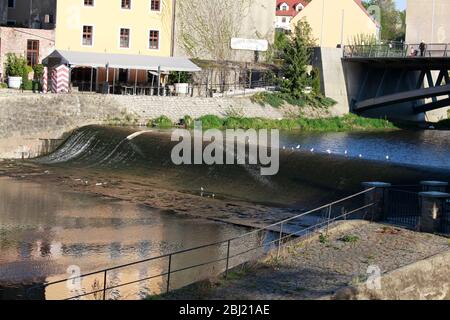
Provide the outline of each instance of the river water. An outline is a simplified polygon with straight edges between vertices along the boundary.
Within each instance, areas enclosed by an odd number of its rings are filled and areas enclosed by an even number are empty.
[[[310,208],[360,190],[362,181],[384,181],[396,184],[413,184],[425,179],[450,180],[450,133],[445,131],[403,131],[347,133],[281,133],[280,173],[271,177],[261,177],[257,166],[244,165],[226,166],[174,166],[169,158],[173,145],[167,132],[148,132],[130,139],[125,139],[138,130],[94,126],[79,129],[53,154],[38,160],[42,165],[100,170],[106,175],[138,176],[164,188],[198,195],[203,190],[216,195],[218,201],[231,199],[264,204],[277,208],[284,207]],[[23,290],[37,284],[64,278],[75,271],[84,273],[148,258],[190,247],[223,240],[248,232],[247,228],[183,216],[126,202],[75,193],[62,192],[51,186],[0,178],[0,298],[27,298],[31,291]],[[127,270],[117,270],[108,276],[108,281],[125,282],[164,272],[167,260]],[[134,285],[133,290],[118,289],[107,293],[109,298],[135,298],[163,291],[166,285],[162,277],[153,281]],[[224,247],[201,251],[193,257],[186,255],[177,262],[180,266],[194,264],[206,257],[223,257]],[[67,296],[67,284],[30,294],[35,298],[62,298]],[[199,271],[194,269],[174,278],[174,286],[180,286],[196,279]],[[88,282],[89,291],[102,276],[97,274]]]

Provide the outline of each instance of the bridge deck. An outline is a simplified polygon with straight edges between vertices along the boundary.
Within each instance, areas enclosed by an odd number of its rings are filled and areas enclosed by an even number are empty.
[[[386,106],[394,104],[417,100],[435,97],[446,95],[450,95],[450,85],[443,85],[443,86],[427,88],[418,89],[405,92],[402,92],[369,99],[358,102],[355,105],[354,111],[361,112],[375,108]]]

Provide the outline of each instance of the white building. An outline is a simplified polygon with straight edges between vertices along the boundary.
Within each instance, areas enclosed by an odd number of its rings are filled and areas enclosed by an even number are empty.
[[[290,22],[298,13],[304,9],[307,4],[304,0],[277,0],[276,15],[276,23],[275,25],[276,29],[282,29],[287,31],[291,31],[291,26]]]

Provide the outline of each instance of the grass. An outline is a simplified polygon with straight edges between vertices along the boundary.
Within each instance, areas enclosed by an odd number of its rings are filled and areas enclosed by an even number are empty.
[[[173,123],[171,119],[166,116],[163,115],[155,119],[150,120],[147,125],[149,127],[168,128],[172,128],[174,124]]]
[[[354,235],[347,235],[343,237],[340,240],[345,243],[355,243],[359,241],[361,239],[358,236]]]
[[[331,132],[352,131],[377,130],[395,129],[397,127],[392,123],[383,119],[372,119],[360,117],[351,113],[342,117],[335,117],[316,119],[296,118],[298,119],[274,119],[258,118],[236,117],[229,117],[223,118],[213,115],[208,115],[201,117],[197,120],[202,122],[203,129],[269,129],[290,130]]]
[[[326,109],[336,104],[337,102],[330,98],[319,95],[308,94],[301,98],[292,97],[292,96],[286,93],[278,92],[260,92],[251,97],[251,101],[259,104],[263,106],[265,105],[269,105],[275,108],[280,108],[283,104],[288,103],[288,104],[300,107],[310,106],[316,108],[324,108]]]
[[[328,235],[321,233],[319,236],[319,241],[321,244],[325,244],[329,243],[330,240]]]

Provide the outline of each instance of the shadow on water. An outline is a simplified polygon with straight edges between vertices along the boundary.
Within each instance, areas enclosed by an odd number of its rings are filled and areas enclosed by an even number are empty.
[[[199,194],[201,188],[220,197],[267,204],[280,207],[301,205],[311,207],[349,194],[361,190],[361,181],[385,181],[397,184],[410,184],[425,179],[441,179],[448,180],[450,176],[450,145],[448,132],[416,131],[397,131],[370,133],[328,133],[324,134],[304,133],[281,133],[280,170],[276,176],[261,176],[259,166],[253,165],[174,165],[171,160],[171,151],[176,142],[170,142],[170,131],[165,132],[156,130],[135,134],[137,129],[90,126],[78,130],[58,149],[52,154],[37,161],[52,165],[105,170],[105,174],[112,171],[116,174],[129,175],[153,182],[170,189],[191,193]]]

